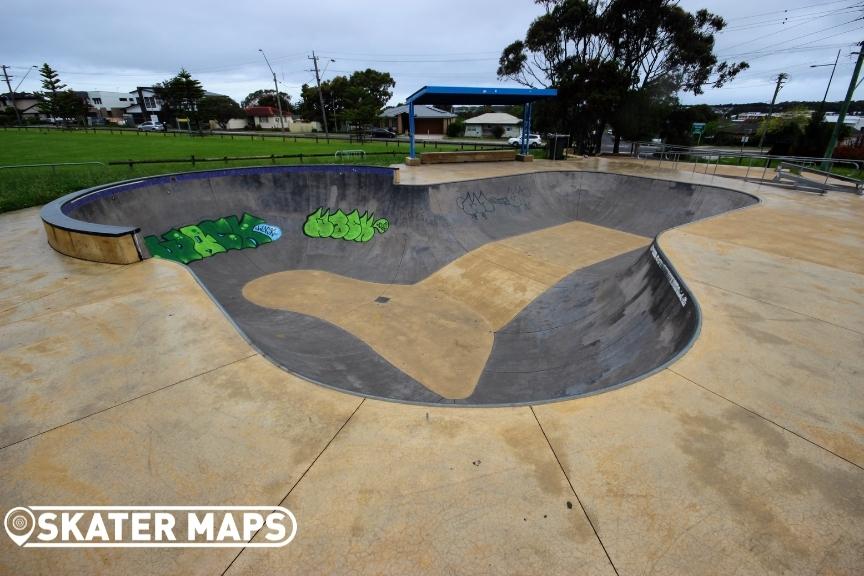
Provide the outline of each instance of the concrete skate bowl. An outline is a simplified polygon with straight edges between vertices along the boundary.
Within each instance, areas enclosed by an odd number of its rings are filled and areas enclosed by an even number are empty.
[[[754,204],[755,197],[722,188],[605,173],[570,171],[536,173],[426,186],[395,184],[393,169],[376,167],[311,166],[305,167],[261,167],[178,174],[99,187],[65,197],[43,208],[43,219],[58,239],[63,230],[131,236],[141,256],[172,259],[186,264],[253,345],[285,370],[322,385],[365,396],[415,403],[470,405],[507,405],[545,402],[600,392],[643,378],[681,356],[698,334],[701,315],[691,293],[654,240],[662,230]]]

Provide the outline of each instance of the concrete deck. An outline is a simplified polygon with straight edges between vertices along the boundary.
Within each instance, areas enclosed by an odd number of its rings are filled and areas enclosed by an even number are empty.
[[[294,511],[300,526],[294,542],[280,549],[22,550],[0,534],[0,574],[243,574],[862,574],[864,563],[864,199],[842,192],[819,196],[635,162],[580,159],[576,161],[414,167],[402,171],[402,183],[436,182],[551,169],[599,169],[725,186],[759,195],[763,204],[665,232],[659,242],[696,295],[704,314],[701,336],[689,352],[665,370],[629,386],[595,396],[534,407],[466,408],[413,406],[360,398],[310,384],[277,368],[249,347],[184,266],[156,259],[125,267],[80,262],[57,254],[48,246],[35,208],[0,216],[0,513],[18,505],[281,504]]]

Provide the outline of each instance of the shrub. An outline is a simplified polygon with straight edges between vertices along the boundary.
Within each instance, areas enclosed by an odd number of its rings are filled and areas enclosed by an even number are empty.
[[[465,129],[465,125],[463,120],[457,118],[454,122],[450,123],[447,128],[447,136],[452,137],[460,137],[464,136]]]
[[[499,125],[494,125],[491,130],[493,136],[497,139],[502,137],[504,133],[504,129],[503,126]]]

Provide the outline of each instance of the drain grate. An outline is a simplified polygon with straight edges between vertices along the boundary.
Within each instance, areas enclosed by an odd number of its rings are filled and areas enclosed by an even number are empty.
[[[389,302],[391,298],[384,296],[380,296],[375,299],[375,303],[385,304]]]

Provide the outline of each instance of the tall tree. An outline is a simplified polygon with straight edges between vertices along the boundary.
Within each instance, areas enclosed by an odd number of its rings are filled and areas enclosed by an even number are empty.
[[[193,78],[188,71],[182,68],[176,76],[154,86],[154,92],[162,101],[162,112],[163,120],[169,120],[175,118],[181,113],[198,121],[198,103],[204,97],[205,91],[199,81]]]
[[[222,129],[225,129],[229,120],[233,118],[245,118],[245,114],[243,110],[234,100],[227,96],[218,95],[212,96],[205,96],[198,102],[198,112],[201,120],[205,121],[214,120],[219,123]]]
[[[706,86],[720,87],[748,66],[745,62],[736,63],[720,62],[714,54],[714,34],[725,27],[724,19],[703,9],[692,14],[682,9],[676,0],[535,0],[546,9],[529,27],[524,40],[517,40],[504,49],[499,61],[498,76],[532,87],[557,87],[560,95],[557,106],[546,107],[546,117],[558,120],[558,129],[566,128],[580,140],[591,140],[598,146],[606,124],[629,97],[640,94],[644,97],[655,83],[670,83],[675,90],[700,94]]]
[[[278,108],[275,90],[271,89],[260,89],[249,94],[242,100],[242,107],[245,108],[251,106],[265,106]],[[291,101],[291,96],[280,90],[279,95],[282,104],[283,113],[293,112],[294,110]]]
[[[85,121],[88,110],[88,106],[83,95],[70,89],[62,91],[56,93],[54,99],[56,103],[57,115],[65,120],[69,119],[73,119],[82,125]]]
[[[355,124],[371,124],[392,96],[392,91],[395,86],[395,82],[390,74],[371,69],[353,72],[350,77],[337,76],[330,80],[321,83],[325,109],[329,119]],[[301,100],[298,106],[299,113],[306,119],[321,118],[320,104],[317,87],[303,85],[301,89]]]
[[[48,63],[44,63],[40,70],[40,74],[42,78],[41,84],[44,91],[42,94],[42,100],[39,105],[40,112],[48,115],[52,118],[61,117],[59,107],[58,96],[67,86],[61,82],[58,74]]]

